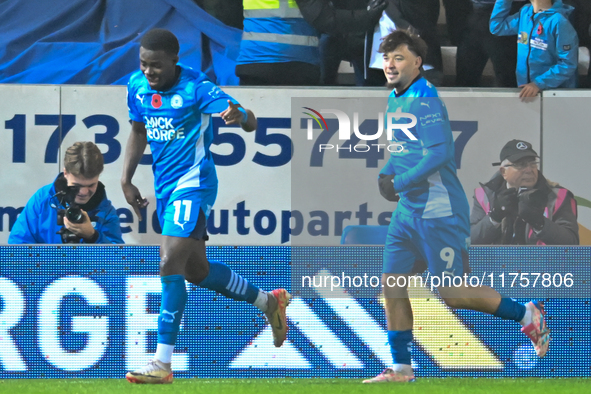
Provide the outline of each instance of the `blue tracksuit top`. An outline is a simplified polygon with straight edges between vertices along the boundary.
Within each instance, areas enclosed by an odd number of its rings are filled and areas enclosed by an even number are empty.
[[[522,86],[533,81],[541,90],[557,88],[576,88],[577,82],[578,52],[579,43],[577,33],[568,19],[574,8],[568,5],[564,5],[561,0],[557,0],[550,9],[535,13],[531,4],[526,5],[516,14],[509,16],[512,0],[497,0],[493,10],[490,22],[490,32],[496,35],[518,35],[518,57],[516,73],[518,85]]]

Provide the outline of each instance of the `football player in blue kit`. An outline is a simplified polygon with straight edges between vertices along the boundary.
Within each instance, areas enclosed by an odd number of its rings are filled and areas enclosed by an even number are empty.
[[[160,273],[162,285],[162,298],[158,326],[158,341],[155,357],[145,367],[127,374],[127,379],[134,383],[172,383],[171,359],[181,320],[187,299],[185,280],[202,287],[216,291],[230,298],[251,303],[264,313],[271,324],[275,346],[282,346],[287,330],[286,309],[291,296],[285,289],[278,289],[268,292],[261,290],[220,262],[207,260],[205,242],[208,238],[206,230],[207,219],[216,198],[218,181],[210,147],[213,137],[211,115],[219,112],[226,125],[240,125],[244,131],[254,131],[258,125],[255,115],[217,87],[202,73],[178,63],[179,44],[175,34],[163,29],[152,29],[142,37],[140,45],[140,70],[132,75],[128,84],[127,100],[132,127],[126,150],[121,184],[126,199],[141,220],[140,209],[148,204],[131,180],[148,143],[152,152],[155,193],[157,200],[157,212],[162,229],[162,240],[160,250]]]
[[[389,201],[399,201],[391,219],[383,255],[383,282],[389,344],[393,358],[393,366],[374,377],[363,383],[408,382],[415,379],[411,363],[410,345],[412,341],[413,314],[406,285],[398,287],[393,284],[408,284],[408,280],[397,281],[400,276],[408,277],[423,270],[425,262],[432,276],[453,278],[469,272],[467,257],[470,237],[469,205],[456,171],[453,136],[446,108],[437,91],[420,73],[427,48],[421,38],[409,32],[398,30],[385,37],[380,47],[384,60],[383,68],[391,91],[387,112],[397,120],[396,124],[408,123],[406,129],[395,129],[391,140],[397,146],[378,178],[380,193]],[[490,287],[453,286],[449,285],[438,287],[439,294],[450,308],[475,310],[518,322],[523,326],[521,330],[530,338],[538,356],[542,357],[547,353],[549,338],[543,305],[535,300],[524,305],[503,296]],[[398,118],[390,113],[402,113]]]

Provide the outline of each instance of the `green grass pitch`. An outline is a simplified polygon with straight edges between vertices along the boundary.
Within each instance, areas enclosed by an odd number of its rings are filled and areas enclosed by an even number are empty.
[[[379,394],[383,393],[396,394],[415,393],[419,394],[492,393],[524,394],[529,393],[591,393],[591,379],[570,378],[566,379],[544,379],[530,378],[522,379],[450,378],[437,379],[422,378],[413,383],[362,385],[359,379],[176,379],[172,385],[139,385],[131,384],[124,379],[8,379],[0,380],[0,394],[13,394],[44,393],[51,394],[113,394],[126,393],[151,394],[155,393],[192,394],[209,394],[218,393],[241,394],[295,394],[300,393],[323,394],[345,394],[366,393]]]

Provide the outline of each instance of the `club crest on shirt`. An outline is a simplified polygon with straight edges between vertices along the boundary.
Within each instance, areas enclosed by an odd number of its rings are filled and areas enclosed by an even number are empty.
[[[171,102],[171,107],[175,109],[181,108],[183,104],[183,99],[179,94],[176,94],[172,97]]]
[[[518,35],[518,43],[523,44],[527,44],[528,40],[528,34],[525,32],[520,32]]]

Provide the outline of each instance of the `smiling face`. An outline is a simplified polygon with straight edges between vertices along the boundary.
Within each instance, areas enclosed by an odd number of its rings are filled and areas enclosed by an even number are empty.
[[[99,180],[99,176],[89,179],[85,178],[81,176],[76,176],[67,172],[64,168],[64,176],[68,182],[68,186],[74,186],[79,188],[78,192],[75,199],[75,204],[82,205],[88,203],[91,198],[95,193],[97,189]]]
[[[163,50],[150,50],[140,47],[140,69],[145,76],[152,90],[165,91],[172,87],[176,81],[176,65],[179,59],[177,55],[172,55]]]
[[[395,50],[383,54],[383,68],[387,81],[388,88],[392,88],[399,92],[407,88],[420,73],[420,68],[422,63],[422,59],[409,50],[407,44],[400,44]]]

